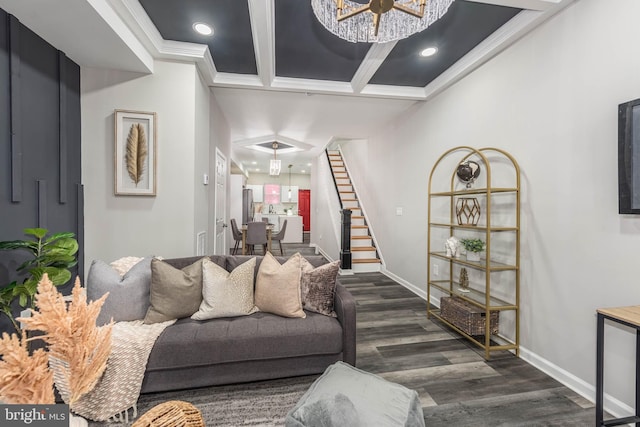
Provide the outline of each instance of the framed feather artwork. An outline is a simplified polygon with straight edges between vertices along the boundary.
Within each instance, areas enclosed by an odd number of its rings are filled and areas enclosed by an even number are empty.
[[[156,138],[157,120],[156,113],[121,110],[115,110],[115,180],[114,184],[115,195],[134,196],[156,196],[156,165],[157,161],[156,144]]]

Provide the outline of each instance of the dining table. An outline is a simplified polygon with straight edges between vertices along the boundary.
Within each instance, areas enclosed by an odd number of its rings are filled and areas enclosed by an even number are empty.
[[[267,251],[271,252],[272,238],[272,234],[275,224],[268,223],[266,227],[267,241]],[[242,255],[246,255],[247,253],[246,241],[247,229],[247,225],[243,224],[240,228],[242,232]]]

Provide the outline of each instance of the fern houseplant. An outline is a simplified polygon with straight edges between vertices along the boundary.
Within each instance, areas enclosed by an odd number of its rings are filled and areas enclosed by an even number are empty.
[[[21,250],[29,252],[32,257],[20,265],[16,270],[19,274],[27,274],[22,283],[13,281],[0,290],[0,312],[8,316],[16,330],[19,331],[19,327],[12,313],[12,304],[17,299],[20,306],[34,308],[35,301],[34,296],[37,290],[38,283],[42,277],[46,273],[55,286],[63,285],[71,279],[71,270],[77,263],[76,254],[78,250],[78,244],[74,234],[69,232],[55,233],[47,237],[48,230],[41,228],[27,228],[23,230],[24,234],[32,238],[27,240],[0,241],[0,250]]]

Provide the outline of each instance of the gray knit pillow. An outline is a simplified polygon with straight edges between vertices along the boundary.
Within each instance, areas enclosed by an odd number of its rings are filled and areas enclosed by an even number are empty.
[[[151,271],[150,267],[151,257],[147,257],[133,266],[122,278],[119,273],[108,264],[100,260],[93,260],[88,274],[86,288],[88,301],[95,301],[107,292],[109,293],[95,324],[100,325],[108,323],[112,317],[115,322],[139,320],[144,318],[150,305],[149,293],[150,291]]]
[[[303,309],[332,317],[336,317],[334,310],[334,300],[337,276],[339,269],[340,261],[335,261],[331,263],[322,265],[316,268],[310,263],[306,259],[302,258],[301,265],[301,290]]]

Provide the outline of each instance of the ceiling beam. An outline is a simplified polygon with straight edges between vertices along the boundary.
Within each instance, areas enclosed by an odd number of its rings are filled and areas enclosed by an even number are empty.
[[[510,7],[514,8],[538,11],[543,11],[548,9],[552,7],[562,0],[464,0],[468,1],[480,3],[484,3],[493,5]]]
[[[274,0],[249,0],[248,3],[254,49],[258,74],[264,87],[270,87],[275,76],[275,47],[274,4]]]
[[[397,41],[385,43],[373,43],[352,79],[351,85],[355,93],[360,93],[365,87],[397,43]]]

